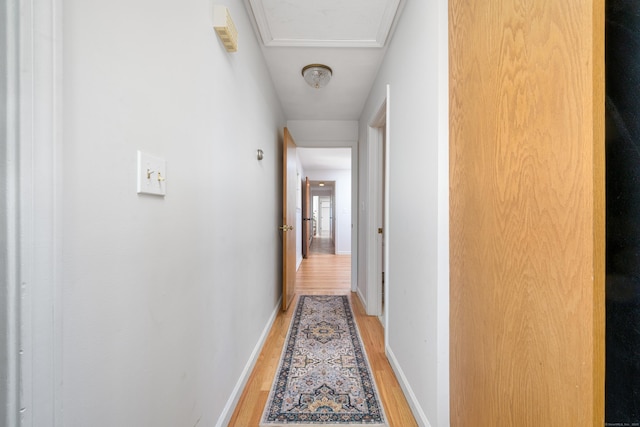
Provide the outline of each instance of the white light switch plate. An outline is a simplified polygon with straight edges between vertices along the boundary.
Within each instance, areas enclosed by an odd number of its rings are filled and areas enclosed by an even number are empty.
[[[163,196],[166,194],[166,160],[142,152],[138,150],[137,153],[137,194],[147,194]]]

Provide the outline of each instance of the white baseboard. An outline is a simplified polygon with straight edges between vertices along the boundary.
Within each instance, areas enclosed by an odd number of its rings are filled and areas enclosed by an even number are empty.
[[[224,427],[228,425],[244,388],[252,371],[276,317],[281,308],[282,298],[280,298],[277,303],[250,356],[219,418],[215,425],[217,427]]]
[[[361,303],[365,309],[365,312],[368,313],[370,313],[369,312],[366,299],[364,297],[361,292],[361,290],[359,287],[356,291]]]
[[[336,251],[335,254],[338,255],[351,255],[351,251]]]
[[[402,389],[418,425],[422,427],[431,427],[431,426],[415,395],[395,356],[392,350],[387,346],[385,349],[387,357]]]

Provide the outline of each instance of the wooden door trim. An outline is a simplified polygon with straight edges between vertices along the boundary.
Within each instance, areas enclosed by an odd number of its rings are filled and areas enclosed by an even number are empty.
[[[592,327],[593,355],[592,377],[593,381],[593,403],[594,407],[592,421],[594,427],[601,427],[605,420],[605,359],[606,327],[605,323],[606,315],[605,306],[606,292],[606,238],[605,234],[606,226],[606,197],[605,190],[606,184],[605,167],[606,163],[605,148],[605,98],[606,94],[605,81],[605,0],[596,0],[592,2],[593,7],[592,52],[593,61],[592,76],[592,98],[593,166],[593,263],[594,278],[593,291],[593,323]]]

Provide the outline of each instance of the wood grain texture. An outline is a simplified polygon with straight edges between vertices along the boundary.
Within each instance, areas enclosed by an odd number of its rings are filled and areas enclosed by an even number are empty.
[[[282,237],[282,296],[282,309],[286,311],[295,296],[296,278],[296,231],[294,225],[296,222],[296,209],[297,175],[296,152],[297,148],[294,140],[287,128],[284,128],[283,167],[283,227],[291,227],[281,231]]]
[[[308,257],[312,228],[312,205],[310,181],[308,177],[307,176],[302,184],[302,251],[303,259]]]
[[[451,426],[602,426],[604,422],[604,250],[604,158],[603,1],[453,0],[449,1],[450,108],[450,174]]]
[[[312,252],[303,262],[296,276],[297,286],[296,297],[301,294],[350,295],[354,314],[387,417],[390,427],[412,427],[417,425],[398,382],[384,352],[384,336],[382,327],[377,317],[367,315],[358,297],[350,292],[350,255],[319,255]],[[270,332],[229,424],[230,427],[257,427],[267,400],[294,309],[292,306],[289,310],[279,313]]]

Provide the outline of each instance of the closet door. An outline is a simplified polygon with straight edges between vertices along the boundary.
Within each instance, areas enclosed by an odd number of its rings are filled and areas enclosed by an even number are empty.
[[[604,0],[542,1],[496,0],[449,0],[450,108],[450,311],[451,425],[455,427],[478,426],[604,426],[604,213]]]

